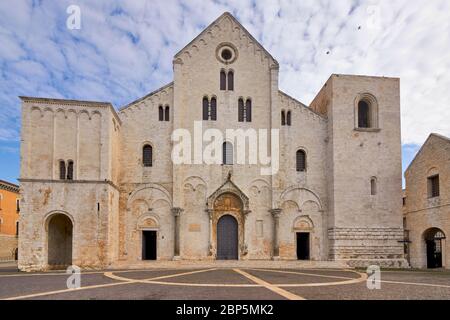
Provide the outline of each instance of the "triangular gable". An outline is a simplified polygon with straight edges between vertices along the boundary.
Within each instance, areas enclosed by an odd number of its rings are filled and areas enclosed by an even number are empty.
[[[230,12],[225,12],[207,27],[196,37],[188,44],[178,52],[174,55],[174,62],[178,58],[185,52],[189,51],[190,48],[202,39],[205,38],[208,33],[213,31],[224,19],[228,19],[244,32],[244,33],[263,53],[271,60],[272,64],[278,66],[278,62],[273,57],[252,35]]]
[[[425,147],[426,146],[431,143],[431,140],[434,139],[439,139],[445,142],[450,143],[450,139],[442,135],[434,133],[431,133],[424,143],[423,144],[412,161],[411,162],[405,171],[405,172],[408,171],[415,161],[422,153]]]

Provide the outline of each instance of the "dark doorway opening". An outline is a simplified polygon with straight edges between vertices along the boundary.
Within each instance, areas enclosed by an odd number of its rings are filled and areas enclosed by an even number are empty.
[[[63,269],[72,264],[72,238],[73,226],[71,221],[66,215],[62,214],[57,214],[50,218],[48,229],[48,263],[51,269]]]
[[[142,240],[142,259],[145,260],[156,260],[157,258],[157,232],[155,231],[143,231]]]
[[[308,233],[299,232],[298,234],[297,232],[297,256],[298,260],[309,260],[310,258],[310,234]]]
[[[233,216],[229,215],[223,215],[219,220],[217,224],[217,260],[238,260],[238,224],[236,220]]]
[[[428,230],[425,234],[426,247],[427,263],[427,268],[443,268],[442,259],[442,240],[446,238],[444,234],[440,229],[435,228]]]

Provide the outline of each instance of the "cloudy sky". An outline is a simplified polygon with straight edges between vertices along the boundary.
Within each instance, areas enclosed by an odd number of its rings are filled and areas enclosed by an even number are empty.
[[[11,0],[0,0],[0,179],[15,181],[19,175],[20,107],[19,95],[109,101],[118,108],[171,81],[172,77],[172,56],[225,11],[230,11],[280,63],[280,88],[307,105],[332,73],[360,74],[401,77],[403,166],[407,166],[430,132],[435,132],[450,136],[450,61],[450,0],[397,0],[393,1],[323,0],[235,0],[227,1],[185,0],[120,1],[104,0],[89,1]],[[67,29],[67,7],[77,4],[81,11],[81,30]]]

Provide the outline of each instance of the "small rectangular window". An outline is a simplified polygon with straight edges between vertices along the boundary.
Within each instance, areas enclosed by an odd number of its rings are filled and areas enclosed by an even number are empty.
[[[439,197],[440,193],[439,186],[439,175],[434,175],[436,176],[429,177],[428,180],[428,197],[430,198]]]

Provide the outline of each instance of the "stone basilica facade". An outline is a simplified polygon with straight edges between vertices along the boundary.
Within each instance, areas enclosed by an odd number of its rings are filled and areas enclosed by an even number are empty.
[[[344,261],[354,266],[373,264],[398,267],[405,265],[403,242],[399,78],[340,75],[332,75],[308,107],[278,89],[279,64],[230,13],[224,13],[173,58],[174,81],[116,111],[110,103],[26,97],[22,97],[21,206],[19,249],[19,269],[38,270],[72,264],[97,268],[138,263],[142,260],[205,260],[228,259],[251,260],[293,260]],[[172,133],[177,129],[186,129],[194,135],[195,123],[201,123],[203,129],[254,129],[279,130],[279,169],[274,175],[262,175],[260,164],[236,164],[233,141],[224,141],[223,164],[175,164],[172,160]]]

